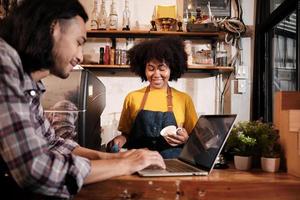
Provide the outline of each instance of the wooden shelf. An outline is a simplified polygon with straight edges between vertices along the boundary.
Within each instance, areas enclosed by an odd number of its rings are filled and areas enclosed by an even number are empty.
[[[213,66],[201,65],[197,65],[193,64],[188,66],[188,69],[187,73],[207,73],[212,74],[225,73],[229,73],[233,72],[233,67],[225,66]],[[82,64],[81,66],[84,68],[86,68],[92,71],[103,71],[108,72],[115,73],[119,71],[125,72],[129,72],[129,66],[127,65],[108,65],[90,64]]]
[[[186,32],[166,31],[157,31],[137,30],[128,31],[108,30],[90,30],[88,31],[87,32],[87,37],[90,38],[152,38],[164,36],[178,36],[184,38],[205,38],[203,39],[208,38],[212,39],[213,38],[217,38],[224,35],[226,33],[222,32]]]
[[[224,38],[226,32],[220,31],[215,31],[193,32],[187,32],[165,31],[160,31],[138,30],[125,31],[115,30],[87,30],[87,38],[110,38],[112,41],[112,46],[116,46],[116,38],[155,38],[165,36],[178,36],[184,39],[209,39],[213,44],[216,40]],[[195,65],[193,64],[188,67],[187,73],[203,73],[211,75],[223,74],[227,73],[228,75],[234,71],[234,67],[224,66]],[[124,73],[130,72],[128,65],[110,65],[88,64],[84,64],[81,66],[95,72],[107,72],[113,74],[117,72],[126,72]],[[247,28],[247,33],[243,34],[246,37],[252,36],[253,27]]]
[[[87,68],[103,69],[112,69],[116,68],[129,69],[129,65],[110,65],[94,64],[81,64],[82,67]]]
[[[187,32],[165,31],[160,31],[138,30],[127,31],[111,30],[88,30],[87,33],[87,37],[90,38],[152,38],[164,36],[178,36],[184,38],[191,39],[195,38],[199,39],[204,38],[202,39],[208,38],[212,39],[213,38],[222,38],[226,35],[224,31],[216,31],[194,32]],[[254,32],[254,26],[246,26],[246,32],[241,36],[244,37],[252,37]]]

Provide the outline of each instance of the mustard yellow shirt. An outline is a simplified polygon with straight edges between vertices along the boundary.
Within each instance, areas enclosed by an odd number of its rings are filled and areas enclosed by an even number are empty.
[[[191,98],[188,94],[185,93],[172,88],[171,87],[173,99],[172,97],[173,108],[173,112],[178,126],[184,127],[189,134],[191,132],[197,121],[197,116],[193,102]],[[146,90],[146,87],[135,91],[130,92],[125,98],[122,111],[118,128],[117,129],[123,133],[129,134],[132,127],[135,119],[139,111],[140,107],[144,94]],[[167,89],[151,89],[148,95],[145,105],[144,110],[167,112]]]

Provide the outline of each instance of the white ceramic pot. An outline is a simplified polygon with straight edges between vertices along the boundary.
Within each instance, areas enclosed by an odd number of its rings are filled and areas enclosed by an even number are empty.
[[[236,169],[241,170],[247,170],[251,169],[252,163],[252,157],[250,156],[236,156],[235,154],[234,159],[234,164]]]
[[[279,170],[280,162],[280,158],[269,158],[261,157],[261,167],[263,171],[270,172],[277,172]]]

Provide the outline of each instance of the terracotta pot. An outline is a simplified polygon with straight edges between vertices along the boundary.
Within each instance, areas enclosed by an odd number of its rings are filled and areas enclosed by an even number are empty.
[[[263,171],[270,172],[277,172],[279,170],[280,162],[280,158],[269,158],[261,157],[261,167]]]
[[[251,169],[252,161],[252,157],[250,156],[239,156],[235,155],[234,158],[234,164],[236,169],[241,170],[247,170]]]

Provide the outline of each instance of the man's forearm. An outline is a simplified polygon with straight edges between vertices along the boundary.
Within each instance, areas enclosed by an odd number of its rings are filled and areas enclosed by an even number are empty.
[[[83,147],[79,146],[75,148],[72,153],[74,153],[76,155],[87,158],[91,160],[107,159],[111,156],[108,155],[108,153],[98,151],[90,149]]]
[[[91,161],[91,171],[89,175],[85,178],[84,183],[84,184],[88,184],[104,180],[108,179],[113,177],[120,176],[128,174],[128,171],[130,170],[127,169],[128,165],[124,164],[124,160],[120,159],[111,159],[109,160],[95,160]]]

